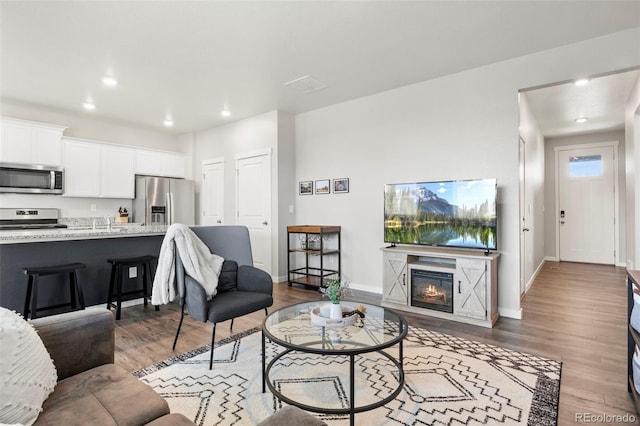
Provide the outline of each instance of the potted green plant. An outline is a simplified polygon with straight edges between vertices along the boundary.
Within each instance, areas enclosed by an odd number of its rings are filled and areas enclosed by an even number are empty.
[[[348,287],[348,283],[342,283],[337,280],[328,281],[325,287],[321,288],[321,292],[327,297],[331,300],[331,308],[329,317],[332,319],[342,318],[342,309],[340,303],[341,298],[346,295],[350,294],[350,290]]]

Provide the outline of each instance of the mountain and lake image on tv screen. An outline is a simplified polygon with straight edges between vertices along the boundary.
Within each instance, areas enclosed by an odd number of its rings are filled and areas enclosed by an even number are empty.
[[[495,179],[478,179],[474,180],[391,184],[385,185],[384,200],[384,238],[387,243],[454,247],[493,250],[497,249],[497,216],[496,209],[497,187]]]

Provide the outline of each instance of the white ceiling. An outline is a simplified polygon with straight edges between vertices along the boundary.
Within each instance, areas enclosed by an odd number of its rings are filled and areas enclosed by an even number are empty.
[[[640,75],[639,69],[595,78],[591,79],[587,86],[576,86],[571,82],[524,92],[542,133],[546,137],[555,137],[606,130],[624,129],[625,105],[634,86],[637,82]],[[589,120],[584,123],[576,123],[575,119],[584,117]]]
[[[147,126],[173,133],[197,131],[276,109],[295,114],[436,77],[634,27],[640,26],[640,2],[636,1],[366,1],[299,1],[295,2],[177,1],[2,1],[0,5],[0,97]],[[284,87],[284,83],[309,74],[329,87],[309,94]],[[111,73],[120,83],[114,88],[103,87],[100,78]],[[89,98],[98,106],[93,112],[83,112],[81,104]],[[166,130],[161,122],[169,115],[176,125]],[[233,114],[227,120],[218,113],[226,106]]]

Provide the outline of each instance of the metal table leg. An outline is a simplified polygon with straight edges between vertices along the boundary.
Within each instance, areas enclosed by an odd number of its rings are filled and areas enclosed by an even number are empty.
[[[354,426],[355,422],[355,370],[354,365],[355,355],[351,354],[350,357],[350,426]]]
[[[262,393],[266,393],[265,385],[266,381],[265,370],[265,359],[266,355],[265,350],[266,345],[265,344],[265,334],[263,330],[262,333]]]

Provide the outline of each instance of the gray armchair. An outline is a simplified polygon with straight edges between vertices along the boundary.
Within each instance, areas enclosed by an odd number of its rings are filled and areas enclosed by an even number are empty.
[[[207,302],[205,292],[201,285],[190,276],[186,274],[180,257],[176,249],[176,280],[181,312],[181,316],[173,345],[174,351],[186,310],[193,319],[204,322],[210,321],[213,325],[209,369],[212,369],[216,324],[231,319],[231,329],[233,325],[233,319],[262,309],[268,314],[267,308],[273,305],[272,291],[274,286],[271,277],[266,272],[254,267],[248,230],[245,226],[197,226],[190,229],[208,246],[212,253],[219,255],[225,259],[219,281],[218,293]]]

